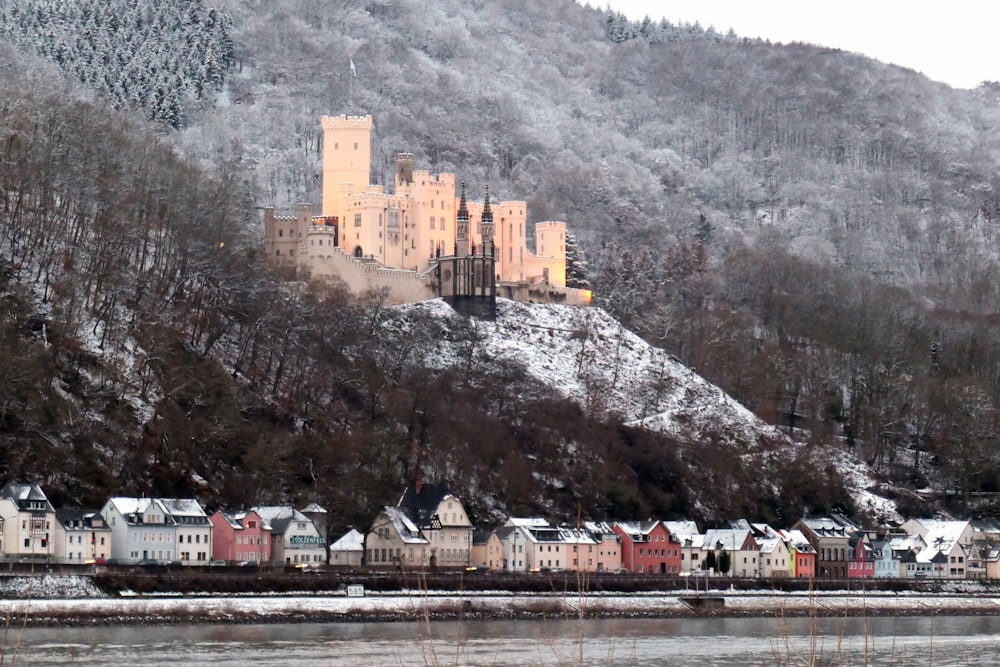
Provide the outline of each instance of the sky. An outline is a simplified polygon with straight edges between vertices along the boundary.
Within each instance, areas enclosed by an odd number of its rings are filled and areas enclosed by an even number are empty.
[[[985,80],[1000,81],[1000,4],[986,0],[950,0],[946,2],[915,2],[911,0],[840,0],[836,2],[809,0],[589,0],[591,6],[610,7],[637,21],[647,15],[656,20],[664,18],[673,23],[699,23],[704,27],[713,26],[723,34],[731,28],[741,37],[759,37],[780,43],[803,42],[860,53],[884,62],[908,68],[957,88],[974,88]]]

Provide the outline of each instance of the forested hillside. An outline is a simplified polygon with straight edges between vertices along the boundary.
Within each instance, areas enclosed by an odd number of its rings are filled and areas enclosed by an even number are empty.
[[[390,182],[396,151],[412,151],[420,167],[455,172],[474,190],[527,201],[531,220],[566,219],[587,259],[598,302],[627,326],[697,370],[765,419],[819,447],[858,455],[895,485],[950,489],[960,510],[971,492],[1000,490],[1000,462],[994,442],[1000,405],[1000,351],[997,341],[1000,84],[961,92],[857,55],[799,44],[781,45],[664,23],[642,26],[568,0],[483,2],[302,0],[145,5],[127,25],[158,24],[163,54],[196,55],[200,65],[166,61],[155,70],[183,77],[143,79],[144,67],[94,67],[106,29],[78,33],[67,62],[48,46],[69,43],[52,17],[82,3],[20,1],[42,18],[18,18],[17,50],[2,51],[3,225],[7,338],[13,346],[0,414],[10,444],[7,476],[25,475],[56,452],[73,462],[54,479],[68,497],[90,502],[99,488],[195,492],[231,503],[247,487],[268,498],[313,496],[339,508],[334,522],[363,521],[366,506],[387,501],[423,456],[464,457],[466,491],[499,474],[498,492],[477,509],[571,507],[583,497],[595,514],[623,507],[675,514],[689,511],[697,472],[672,456],[669,438],[628,428],[532,391],[528,380],[500,411],[485,399],[495,381],[459,382],[448,372],[427,372],[378,323],[392,314],[373,300],[287,291],[268,278],[255,253],[260,224],[255,207],[319,200],[320,115],[370,112],[376,120],[374,182]],[[720,502],[714,510],[765,516],[783,508],[820,510],[849,502],[811,457],[785,469],[802,484],[764,485],[754,464],[718,455],[727,479],[758,494]],[[572,499],[553,488],[527,499],[521,484],[551,438],[601,452],[602,467]],[[468,445],[467,421],[489,425],[495,459]],[[423,422],[429,396],[464,418]],[[74,87],[29,54],[47,58],[101,94]],[[168,92],[183,101],[183,120],[153,111]],[[95,344],[119,361],[116,370],[86,354]],[[140,91],[141,101],[121,104],[112,89]],[[137,115],[178,127],[145,125]]]

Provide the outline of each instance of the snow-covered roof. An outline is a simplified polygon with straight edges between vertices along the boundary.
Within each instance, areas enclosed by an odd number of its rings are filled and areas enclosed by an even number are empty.
[[[646,520],[644,521],[615,521],[613,525],[620,528],[622,531],[634,539],[640,536],[648,536],[657,526],[662,523],[658,520]]]
[[[346,533],[330,545],[330,551],[353,552],[359,552],[364,550],[364,537],[360,532],[352,528]]]
[[[677,520],[673,521],[663,521],[664,525],[671,534],[682,540],[700,534],[695,521],[689,520]]]
[[[705,532],[702,549],[705,550],[714,550],[720,547],[725,550],[736,551],[741,549],[749,533],[749,529],[709,529]]]
[[[169,499],[161,498],[158,499],[167,512],[171,515],[177,517],[207,517],[206,513],[198,501],[193,499]]]
[[[429,544],[428,540],[422,537],[418,528],[400,508],[391,506],[384,506],[383,512],[392,525],[402,541],[408,544]]]
[[[311,523],[311,520],[295,508],[288,506],[258,506],[251,509],[260,516],[265,529],[269,529],[276,534],[283,534],[291,523],[295,521],[307,522]]]
[[[539,517],[509,517],[504,525],[518,527],[546,527],[550,526],[549,520]]]

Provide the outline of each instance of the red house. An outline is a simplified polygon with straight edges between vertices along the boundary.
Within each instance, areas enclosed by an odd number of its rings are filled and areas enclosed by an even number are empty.
[[[815,550],[802,532],[798,530],[778,530],[785,540],[788,546],[791,569],[790,576],[804,578],[811,578],[816,576],[816,554]]]
[[[271,529],[255,511],[230,513],[219,510],[209,518],[213,526],[213,544],[212,557],[213,561],[224,561],[229,564],[248,563],[263,565],[271,565]]]
[[[612,526],[612,530],[621,537],[622,566],[630,573],[670,574],[679,574],[681,566],[681,543],[672,537],[662,521],[650,521],[640,522],[615,522]]]
[[[851,559],[848,563],[848,578],[873,578],[875,574],[875,566],[874,553],[870,543],[863,533],[858,533],[851,537],[849,544],[851,548]]]

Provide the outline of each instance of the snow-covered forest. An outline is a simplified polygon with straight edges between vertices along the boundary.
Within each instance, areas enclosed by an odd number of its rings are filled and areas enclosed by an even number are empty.
[[[310,497],[341,507],[334,523],[364,522],[364,507],[384,502],[418,465],[472,472],[445,481],[482,500],[473,511],[573,508],[583,500],[594,515],[619,510],[679,515],[704,506],[707,489],[729,489],[711,510],[755,516],[852,506],[834,470],[817,464],[816,453],[860,457],[905,506],[916,487],[949,491],[952,506],[965,509],[974,492],[1000,491],[1000,465],[995,440],[1000,412],[1000,339],[994,334],[1000,305],[1000,180],[1000,83],[962,92],[858,55],[801,44],[785,45],[664,22],[637,23],[572,1],[439,2],[318,0],[116,3],[17,0],[0,10],[0,87],[0,240],[3,244],[4,340],[18,353],[1,362],[0,434],[10,446],[4,469],[10,478],[33,475],[80,503],[106,488],[234,501],[248,485],[269,500]],[[684,442],[621,424],[621,410],[581,411],[580,403],[550,396],[515,363],[469,373],[472,356],[450,371],[417,364],[416,341],[395,339],[384,318],[399,318],[371,294],[359,300],[326,286],[317,293],[290,292],[268,276],[258,257],[259,207],[319,200],[322,114],[371,113],[376,121],[373,183],[389,183],[397,151],[413,151],[419,167],[458,173],[473,189],[527,202],[531,220],[566,219],[575,238],[576,276],[619,321],[725,390],[762,419],[809,444],[778,469],[789,478],[762,482],[763,469],[714,441]],[[557,452],[587,452],[587,471],[541,469]],[[428,323],[419,345],[445,334],[475,343],[475,328]],[[38,471],[55,449],[67,465]],[[693,445],[714,453],[698,459],[677,454]]]

